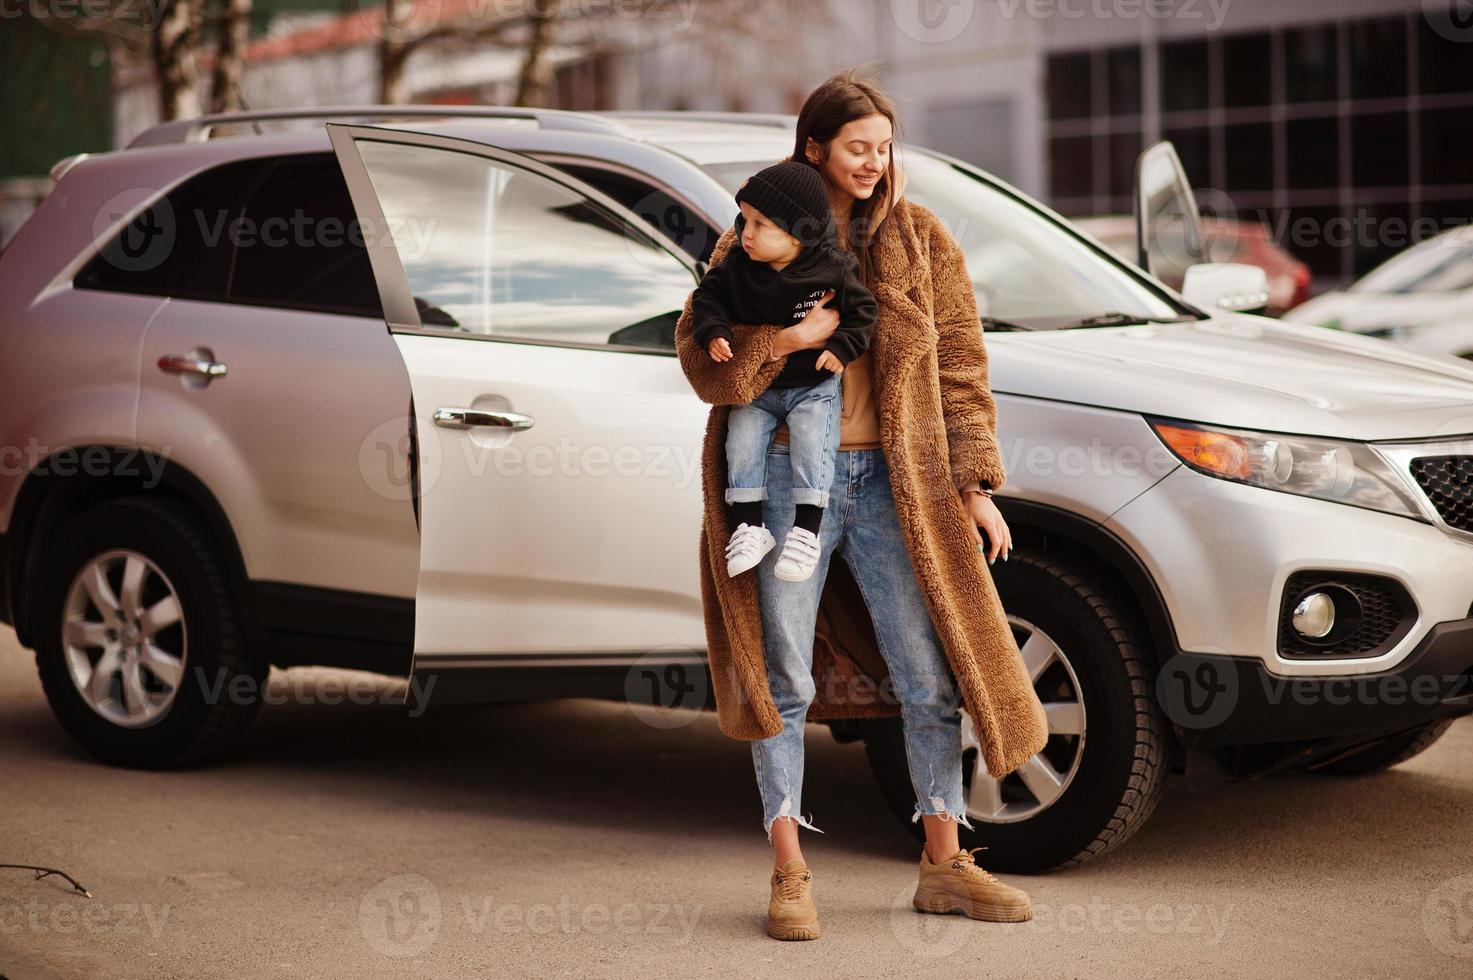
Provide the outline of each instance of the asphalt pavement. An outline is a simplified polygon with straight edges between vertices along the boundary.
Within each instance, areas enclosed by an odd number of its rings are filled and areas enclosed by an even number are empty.
[[[813,976],[820,977],[1347,977],[1473,977],[1473,719],[1463,719],[1422,757],[1370,778],[1288,776],[1188,793],[1174,783],[1146,828],[1122,848],[1073,870],[1007,879],[1031,892],[1037,913],[1032,923],[996,924],[915,913],[909,905],[919,851],[883,806],[858,745],[837,745],[823,728],[810,728],[804,808],[824,834],[802,833],[824,931],[817,942],[777,943],[763,934],[770,862],[747,745],[724,738],[711,715],[678,718],[595,701],[443,708],[416,718],[373,697],[341,698],[341,673],[302,670],[272,675],[281,701],[264,709],[242,750],[224,762],[166,774],[112,769],[89,760],[59,728],[41,695],[30,654],[0,627],[0,862],[60,867],[92,891],[87,900],[58,878],[0,869],[0,978]]]

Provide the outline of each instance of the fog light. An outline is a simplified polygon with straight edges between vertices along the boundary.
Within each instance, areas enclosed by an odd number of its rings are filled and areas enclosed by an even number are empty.
[[[1292,615],[1291,624],[1300,636],[1312,639],[1324,638],[1331,630],[1335,622],[1335,608],[1333,600],[1325,592],[1315,592],[1305,596],[1296,604]]]

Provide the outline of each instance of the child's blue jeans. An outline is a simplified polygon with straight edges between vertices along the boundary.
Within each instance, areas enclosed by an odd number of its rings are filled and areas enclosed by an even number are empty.
[[[729,414],[726,447],[729,483],[724,496],[728,504],[768,500],[767,457],[774,433],[783,420],[788,424],[792,503],[827,507],[840,437],[841,395],[840,374],[831,374],[825,379],[807,387],[765,389],[752,402],[733,406]]]

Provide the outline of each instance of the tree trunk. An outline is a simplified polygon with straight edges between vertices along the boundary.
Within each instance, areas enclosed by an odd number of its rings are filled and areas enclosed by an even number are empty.
[[[158,25],[153,35],[153,56],[160,94],[160,116],[164,121],[198,116],[201,111],[198,89],[198,52],[202,0],[166,0],[162,8]]]
[[[223,0],[219,14],[217,55],[212,81],[211,112],[223,112],[240,109],[239,88],[248,37],[249,18],[253,0]]]
[[[412,0],[384,0],[384,21],[380,32],[379,53],[380,76],[379,99],[380,104],[403,104],[406,100],[404,85],[404,69],[413,46],[406,36],[408,24],[414,13]]]
[[[546,54],[551,42],[557,11],[557,0],[533,0],[529,8],[530,26],[531,30],[518,82],[515,105],[531,107],[544,106],[552,78],[551,68],[547,61]]]

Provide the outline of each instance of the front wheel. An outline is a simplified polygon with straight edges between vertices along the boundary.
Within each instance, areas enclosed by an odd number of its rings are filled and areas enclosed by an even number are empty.
[[[1344,776],[1354,776],[1383,771],[1407,761],[1430,748],[1451,726],[1454,719],[1446,717],[1391,736],[1331,760],[1309,767],[1314,771]]]
[[[1049,720],[1049,739],[1044,749],[1015,771],[997,780],[988,774],[970,717],[963,711],[963,779],[968,818],[976,831],[958,827],[964,847],[986,846],[983,863],[1000,871],[1031,873],[1079,863],[1122,843],[1143,825],[1162,795],[1167,766],[1165,722],[1155,702],[1139,642],[1117,602],[1088,567],[1014,550],[1006,567],[991,569],[1013,633]],[[884,797],[904,825],[918,839],[925,838],[921,823],[912,821],[916,796],[909,775],[900,719],[886,719],[867,726],[866,754]]]
[[[244,730],[257,710],[268,667],[247,654],[218,552],[189,513],[166,501],[135,497],[100,504],[77,517],[48,549],[39,577],[33,618],[39,674],[51,708],[64,729],[86,750],[105,763],[158,770],[194,762],[222,753]]]

